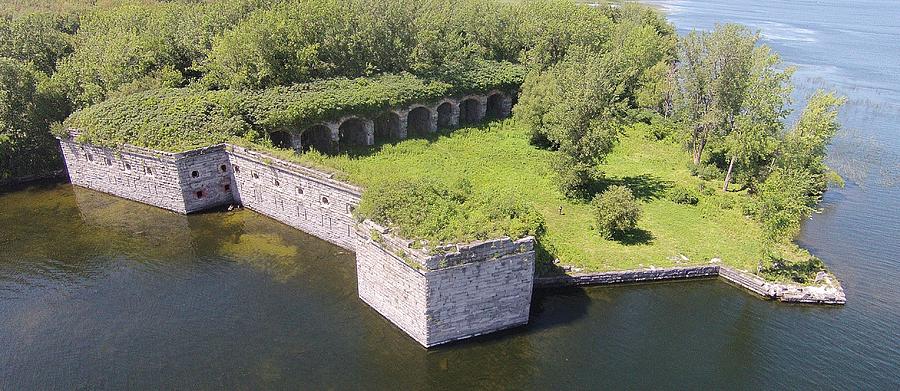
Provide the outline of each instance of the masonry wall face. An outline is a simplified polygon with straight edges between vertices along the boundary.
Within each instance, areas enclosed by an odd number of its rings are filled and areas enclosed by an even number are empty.
[[[354,229],[355,223],[351,213],[359,203],[360,193],[358,189],[333,180],[304,168],[256,154],[237,147],[228,152],[238,199],[245,207],[350,250],[354,250],[356,243]]]
[[[428,272],[425,276],[428,289],[426,316],[428,326],[426,347],[526,324],[529,319],[530,306],[532,294],[535,256],[530,244],[527,251],[519,252],[515,250],[498,258],[477,261],[462,265]]]
[[[60,144],[72,184],[182,213],[187,213],[181,186],[179,182],[178,168],[176,162],[168,155],[155,156],[149,153],[141,153],[125,151],[114,152],[108,149],[85,144],[80,144],[68,139],[61,139]]]
[[[393,252],[386,249],[371,239],[367,233],[360,231],[357,237],[356,250],[358,286],[358,297],[422,345],[429,346],[426,314],[428,291],[426,276],[421,271],[406,263]]]
[[[233,204],[235,200],[235,192],[231,167],[228,155],[223,147],[205,149],[186,155],[177,157],[176,163],[181,191],[187,213],[203,210],[222,205]]]
[[[429,347],[528,323],[532,291],[535,259],[532,237],[516,241],[505,238],[464,246],[458,252],[430,257],[448,260],[466,258],[467,262],[447,266],[443,264],[435,269],[428,268],[434,261],[411,259],[418,256],[414,250],[398,248],[395,241],[384,235],[375,241],[364,224],[357,231],[357,270],[360,298],[424,346]]]

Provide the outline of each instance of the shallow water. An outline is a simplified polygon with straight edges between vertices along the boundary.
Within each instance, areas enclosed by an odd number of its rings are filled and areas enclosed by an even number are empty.
[[[900,258],[900,190],[884,181],[867,179],[828,193],[823,210],[805,225],[801,243],[823,258],[844,282],[849,302],[843,307],[788,305],[763,301],[717,280],[537,292],[529,326],[426,351],[356,298],[355,264],[350,253],[247,210],[183,216],[68,185],[44,186],[0,195],[0,386],[1,390],[96,388],[401,388],[405,389],[516,388],[773,388],[900,389]],[[852,99],[841,119],[875,144],[846,143],[882,165],[896,165],[900,116],[900,8],[890,2],[765,2],[665,1],[678,28],[708,28],[718,21],[738,21],[768,30],[768,42],[799,68],[795,79],[802,93],[821,86],[837,89]]]

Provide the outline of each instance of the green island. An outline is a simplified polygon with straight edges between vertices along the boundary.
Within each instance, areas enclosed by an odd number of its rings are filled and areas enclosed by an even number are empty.
[[[62,13],[30,13],[0,18],[0,73],[4,91],[0,170],[4,178],[52,169],[59,164],[48,129],[60,137],[75,128],[80,141],[108,147],[131,145],[176,152],[227,141],[328,172],[365,189],[357,215],[391,227],[425,247],[504,236],[536,236],[539,273],[546,275],[567,271],[602,271],[703,264],[713,261],[758,273],[770,280],[813,284],[824,263],[793,243],[801,224],[812,213],[829,184],[841,184],[840,177],[824,164],[827,146],[840,127],[835,116],[844,99],[824,91],[811,95],[795,123],[788,124],[792,73],[769,48],[759,43],[759,33],[735,24],[679,37],[660,12],[632,3],[591,7],[567,1],[404,1],[388,4],[376,1],[233,1],[221,2],[125,3],[100,9],[78,8]],[[296,153],[273,142],[273,132],[304,127],[342,114],[373,115],[396,106],[495,88],[516,93],[513,117],[404,140],[379,140],[371,147]],[[45,39],[18,39],[25,30]]]

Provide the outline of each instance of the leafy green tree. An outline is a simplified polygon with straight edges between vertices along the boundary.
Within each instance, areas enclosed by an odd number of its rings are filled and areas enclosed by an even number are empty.
[[[613,235],[621,233],[635,228],[638,220],[640,219],[642,213],[640,204],[633,195],[630,189],[624,186],[615,185],[609,187],[607,190],[594,196],[591,204],[594,208],[596,220],[596,228],[601,235],[607,239],[612,239]]]
[[[152,87],[176,80],[187,80],[198,76],[195,65],[204,59],[215,37],[242,19],[253,10],[267,2],[260,0],[232,0],[220,2],[200,3],[159,3],[149,4],[129,3],[125,5],[93,10],[82,17],[78,31],[75,36],[75,51],[69,56],[62,60],[53,79],[54,85],[64,91],[75,108],[83,107],[103,100],[111,93],[122,87],[134,91],[135,82],[150,76],[168,76],[157,83],[138,82]],[[166,69],[178,71],[182,76],[174,79]]]
[[[210,84],[222,87],[264,87],[304,82],[314,79],[342,76],[355,77],[385,72],[398,72],[406,69],[407,54],[412,48],[413,39],[411,14],[414,9],[411,2],[379,2],[368,0],[341,1],[297,0],[282,3],[268,9],[258,11],[217,40],[203,68]]]
[[[73,49],[71,36],[63,31],[65,20],[61,17],[50,14],[42,14],[36,13],[26,15],[15,19],[8,17],[0,17],[0,57],[5,57],[29,63],[36,69],[48,75],[54,71],[59,60],[70,53]]]
[[[828,145],[840,128],[837,118],[838,109],[846,100],[831,93],[817,91],[809,100],[793,129],[787,134],[778,153],[773,171],[762,184],[757,199],[757,217],[765,226],[770,239],[775,242],[792,240],[799,233],[801,220],[809,217],[827,187],[827,180],[830,170],[824,162]]]
[[[814,194],[819,195],[826,189],[831,171],[825,162],[828,146],[841,128],[840,124],[837,119],[838,111],[846,101],[845,97],[840,97],[832,92],[825,92],[820,90],[814,93],[809,99],[797,122],[789,133],[785,137],[777,162],[778,166],[790,170],[802,170],[808,172],[816,181]]]
[[[757,217],[763,224],[768,239],[773,242],[791,241],[799,232],[802,220],[810,216],[817,202],[817,198],[809,196],[816,190],[816,180],[809,172],[802,170],[776,168],[761,185],[757,199]]]
[[[614,146],[628,107],[627,101],[619,95],[617,73],[599,57],[585,52],[554,66],[544,73],[530,75],[523,87],[523,93],[514,111],[537,128],[536,133],[558,150],[559,157],[553,167],[557,171],[561,190],[569,197],[583,196],[593,176],[593,168],[604,159]]]
[[[47,173],[59,167],[60,161],[55,146],[55,141],[47,130],[56,112],[45,109],[51,105],[45,101],[41,87],[42,80],[47,78],[44,74],[29,65],[16,60],[0,57],[0,179]]]
[[[753,65],[753,52],[759,35],[752,33],[745,27],[735,24],[716,25],[716,30],[709,32],[692,32],[679,41],[677,76],[680,94],[678,106],[682,116],[691,126],[689,142],[694,164],[699,166],[705,148],[712,138],[726,134],[733,130],[742,105],[744,94],[749,85],[750,70]]]
[[[725,155],[730,158],[722,190],[727,191],[732,179],[736,162],[740,166],[744,179],[751,184],[764,180],[765,172],[779,145],[779,139],[783,132],[783,122],[790,112],[788,105],[793,88],[789,81],[794,68],[784,68],[779,58],[766,45],[754,48],[752,58],[753,62],[738,112],[734,119],[732,128],[725,133],[724,142]]]
[[[595,46],[570,47],[564,60],[542,71],[534,70],[526,78],[519,101],[513,111],[532,127],[533,139],[558,150],[558,155],[552,166],[556,171],[561,191],[569,197],[589,196],[590,184],[601,175],[595,168],[613,148],[631,109],[637,105],[637,91],[641,89],[649,69],[664,61],[671,48],[669,37],[661,35],[654,25],[637,23],[628,18],[613,27],[607,39]]]

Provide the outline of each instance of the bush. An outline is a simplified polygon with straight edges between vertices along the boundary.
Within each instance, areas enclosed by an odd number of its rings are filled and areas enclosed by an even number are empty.
[[[779,280],[790,281],[803,284],[808,283],[813,280],[820,271],[825,271],[826,269],[824,262],[815,256],[811,256],[805,260],[792,262],[782,259],[771,259],[771,265],[760,270],[761,274],[765,275],[767,279],[779,281]]]
[[[598,232],[606,239],[611,239],[614,234],[621,233],[628,230],[634,229],[641,215],[641,206],[627,187],[615,185],[610,187],[602,193],[595,196],[591,203],[595,210],[596,219]]]
[[[670,200],[678,204],[691,205],[696,205],[699,201],[696,195],[686,189],[679,187],[675,187],[668,192],[667,197]]]
[[[690,164],[689,168],[692,175],[704,180],[723,180],[725,175],[723,171],[713,164],[707,163],[703,163],[699,165]]]

